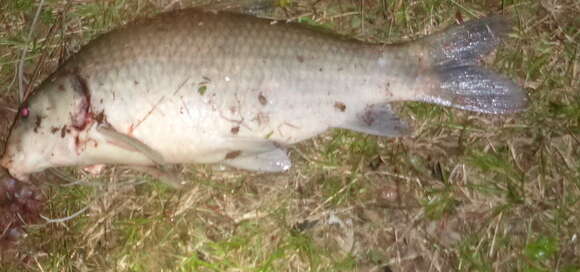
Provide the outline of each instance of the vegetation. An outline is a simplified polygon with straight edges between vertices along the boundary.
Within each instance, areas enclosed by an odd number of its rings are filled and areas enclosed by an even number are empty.
[[[413,124],[416,133],[411,137],[387,139],[341,130],[334,130],[296,146],[291,152],[294,166],[289,172],[278,174],[256,174],[213,165],[186,166],[181,173],[191,179],[191,187],[177,191],[138,173],[115,167],[107,168],[103,175],[93,176],[78,169],[62,170],[65,176],[86,182],[75,186],[62,186],[63,181],[48,174],[43,189],[49,201],[45,217],[62,219],[88,206],[83,214],[66,222],[31,226],[15,260],[1,260],[4,271],[420,271],[580,271],[580,34],[580,4],[574,0],[380,0],[292,1],[282,2],[284,8],[265,12],[267,16],[292,19],[326,28],[367,41],[389,43],[417,38],[464,20],[500,13],[512,19],[514,30],[510,37],[487,63],[525,87],[530,97],[530,106],[527,112],[505,116],[489,116],[418,103],[396,104],[402,116]],[[0,113],[0,145],[4,143],[19,94],[18,65],[23,60],[23,88],[37,84],[78,48],[96,35],[137,17],[186,6],[206,4],[212,1],[155,0],[59,1],[12,0],[0,2]]]

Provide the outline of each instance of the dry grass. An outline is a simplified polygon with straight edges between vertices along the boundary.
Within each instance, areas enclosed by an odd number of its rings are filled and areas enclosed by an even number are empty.
[[[66,217],[88,205],[86,212],[70,221],[31,227],[17,263],[4,263],[5,271],[230,271],[577,271],[580,267],[580,135],[580,67],[579,2],[572,0],[508,0],[498,1],[434,0],[289,1],[285,10],[267,16],[285,16],[320,25],[369,41],[393,42],[422,36],[460,20],[501,12],[512,19],[515,27],[510,39],[488,63],[523,85],[530,94],[531,105],[527,112],[511,116],[495,117],[416,103],[400,105],[402,115],[411,120],[416,130],[413,137],[394,139],[379,138],[336,129],[292,149],[294,167],[286,174],[259,174],[224,169],[218,166],[187,166],[183,172],[191,181],[191,187],[178,192],[122,168],[110,168],[98,178],[69,168],[65,174],[85,181],[89,184],[64,187],[52,175],[44,189],[50,200],[46,216],[52,218]],[[27,40],[29,26],[36,10],[35,1],[15,0],[0,3],[0,114],[0,144],[4,141],[19,92],[15,76],[22,49],[27,48],[24,76],[32,84],[37,84],[65,58],[94,36],[135,17],[193,4],[186,1],[151,0],[127,1],[45,1],[31,41]]]

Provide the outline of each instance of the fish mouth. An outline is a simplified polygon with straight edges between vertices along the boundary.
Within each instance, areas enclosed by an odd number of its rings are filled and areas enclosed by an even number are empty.
[[[7,169],[9,169],[11,164],[11,160],[5,155],[4,154],[1,158],[0,156],[0,167]]]
[[[0,186],[2,185],[2,181],[7,178],[4,178],[4,173],[6,172],[8,177],[12,178],[20,182],[28,182],[29,180],[29,176],[25,174],[22,174],[22,169],[18,169],[17,165],[12,157],[7,155],[7,153],[6,152],[2,158],[0,158]]]

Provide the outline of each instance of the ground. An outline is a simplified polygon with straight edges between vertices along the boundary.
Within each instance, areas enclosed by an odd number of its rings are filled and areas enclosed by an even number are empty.
[[[316,25],[366,41],[390,43],[415,39],[456,23],[493,14],[502,14],[512,20],[514,28],[508,39],[486,63],[526,88],[531,103],[525,112],[503,116],[484,115],[419,103],[396,104],[401,114],[416,129],[411,137],[388,139],[337,129],[291,148],[292,170],[278,174],[258,174],[212,165],[184,166],[181,174],[191,182],[187,188],[176,191],[144,175],[119,167],[108,167],[97,177],[79,169],[61,169],[34,178],[48,202],[42,216],[55,219],[83,213],[63,222],[31,224],[13,256],[2,256],[1,271],[453,271],[580,271],[580,135],[580,19],[580,2],[572,0],[419,0],[283,1],[283,9],[261,12],[260,16],[274,16]],[[0,143],[3,147],[21,93],[41,82],[58,64],[95,36],[135,18],[166,10],[212,2],[171,0],[42,1],[18,0],[0,2]],[[22,62],[22,75],[17,71]]]

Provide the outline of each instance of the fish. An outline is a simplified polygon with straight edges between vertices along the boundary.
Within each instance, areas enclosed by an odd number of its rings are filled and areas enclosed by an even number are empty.
[[[235,168],[265,172],[284,172],[292,166],[287,150],[291,145],[311,138],[335,127],[383,137],[400,137],[412,133],[410,126],[394,113],[390,104],[399,101],[418,101],[487,114],[508,114],[523,111],[527,106],[527,96],[524,90],[510,79],[480,65],[482,58],[494,50],[510,30],[510,23],[502,16],[491,16],[469,21],[412,41],[390,44],[366,42],[298,23],[271,20],[237,13],[203,10],[192,8],[163,13],[134,21],[102,35],[82,47],[36,88],[20,107],[10,132],[0,163],[15,179],[28,180],[31,174],[56,167],[103,165],[127,165],[165,170],[169,165],[221,163]]]

